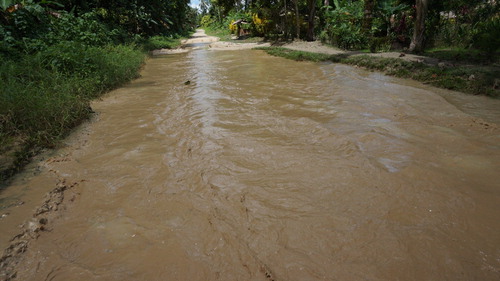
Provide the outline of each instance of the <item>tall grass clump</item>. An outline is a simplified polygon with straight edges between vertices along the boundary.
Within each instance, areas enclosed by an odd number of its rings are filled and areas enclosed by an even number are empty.
[[[65,41],[49,47],[33,55],[27,55],[14,60],[5,60],[0,63],[0,134],[1,154],[11,153],[10,157],[16,160],[11,167],[5,168],[0,176],[5,178],[42,148],[52,147],[74,127],[87,118],[92,111],[90,107],[90,101],[101,94],[137,77],[138,71],[145,59],[145,54],[131,46],[121,45],[108,45],[100,47],[83,45],[77,42]]]
[[[181,45],[181,41],[180,37],[176,36],[164,36],[156,35],[158,36],[153,36],[142,41],[141,44],[143,47],[144,51],[150,51],[160,49],[173,49],[178,47]]]

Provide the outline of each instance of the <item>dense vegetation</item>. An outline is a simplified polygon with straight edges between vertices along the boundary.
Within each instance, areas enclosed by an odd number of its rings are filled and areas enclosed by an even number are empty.
[[[500,43],[500,2],[495,0],[292,0],[202,0],[201,5],[202,16],[200,25],[211,28],[223,28],[234,33],[241,29],[249,32],[254,36],[264,36],[268,38],[286,40],[299,38],[306,40],[320,39],[325,42],[344,49],[369,49],[373,51],[395,49],[407,49],[413,52],[421,52],[430,47],[464,49],[473,48],[480,51],[490,59],[498,54]],[[244,21],[236,27],[233,23],[240,19]]]
[[[145,52],[152,49],[173,47],[179,44],[179,37],[193,28],[196,23],[196,11],[188,6],[188,0],[119,0],[102,1],[98,0],[78,1],[74,0],[42,1],[33,0],[13,1],[1,0],[0,8],[0,180],[6,178],[20,167],[33,155],[41,149],[53,146],[75,126],[91,114],[90,101],[101,94],[136,77],[145,57]]]

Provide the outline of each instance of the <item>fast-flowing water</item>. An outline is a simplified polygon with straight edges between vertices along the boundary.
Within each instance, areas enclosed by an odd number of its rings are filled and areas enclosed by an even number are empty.
[[[500,104],[498,100],[447,93],[409,81],[392,78],[343,65],[296,62],[269,56],[260,51],[196,51],[154,58],[149,61],[139,79],[107,96],[92,106],[99,116],[69,146],[44,161],[39,174],[17,184],[16,189],[52,189],[57,181],[74,186],[45,231],[32,241],[17,268],[17,280],[499,280],[500,276]],[[12,206],[11,215],[1,221],[3,247],[12,231],[6,221],[17,213]]]

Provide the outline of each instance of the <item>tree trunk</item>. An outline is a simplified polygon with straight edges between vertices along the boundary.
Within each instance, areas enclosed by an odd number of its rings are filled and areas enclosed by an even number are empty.
[[[299,13],[298,4],[298,0],[294,0],[295,15],[296,27],[296,38],[299,39],[300,37],[300,30]]]
[[[284,0],[284,28],[283,28],[285,39],[289,40],[288,39],[289,35],[288,25],[287,14],[287,2],[288,1]]]
[[[370,34],[373,18],[373,12],[376,0],[365,0],[364,11],[363,30],[364,34],[368,36],[372,35]]]
[[[411,43],[409,49],[410,52],[418,53],[423,51],[424,43],[425,21],[428,9],[428,4],[429,0],[416,0],[416,14],[414,30]]]
[[[314,25],[315,13],[316,5],[315,0],[308,0],[309,13],[308,22],[308,28],[306,38],[307,41],[314,41]]]

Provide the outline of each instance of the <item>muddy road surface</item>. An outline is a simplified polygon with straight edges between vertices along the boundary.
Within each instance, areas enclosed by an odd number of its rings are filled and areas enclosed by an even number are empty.
[[[269,56],[261,51],[220,51],[200,49],[189,52],[156,57],[148,61],[141,78],[95,102],[96,118],[67,141],[67,146],[46,158],[35,175],[20,175],[9,189],[2,191],[2,202],[11,202],[1,211],[9,214],[0,220],[2,247],[23,240],[27,244],[2,274],[17,274],[15,280],[405,280],[500,280],[500,101],[448,92],[344,65],[297,62]],[[42,203],[41,195],[57,186],[62,197],[52,194],[46,208],[26,224],[24,235],[8,242],[19,230],[16,221],[24,217]]]

